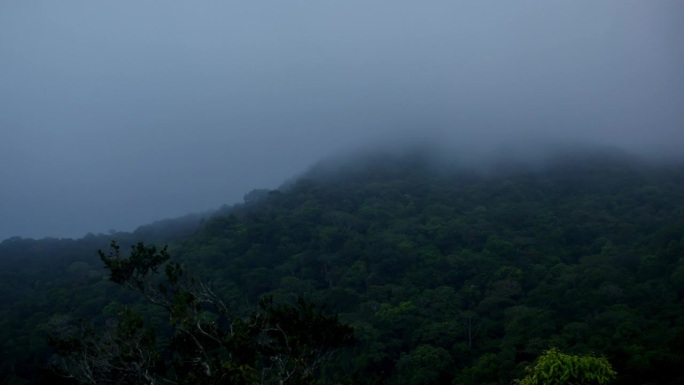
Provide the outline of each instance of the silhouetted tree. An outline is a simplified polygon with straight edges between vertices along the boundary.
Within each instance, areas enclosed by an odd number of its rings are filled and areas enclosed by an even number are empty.
[[[119,319],[109,321],[104,331],[99,331],[83,321],[78,326],[63,317],[52,318],[51,342],[60,353],[54,364],[61,373],[83,384],[155,384],[162,383],[185,384],[311,384],[317,382],[318,370],[323,362],[330,359],[338,348],[351,344],[353,340],[353,328],[341,323],[336,316],[325,315],[312,304],[300,298],[294,307],[275,304],[271,298],[262,299],[257,310],[247,317],[236,317],[209,285],[187,274],[183,266],[170,260],[166,247],[158,251],[154,246],[145,246],[142,242],[134,245],[128,257],[121,257],[119,245],[112,241],[110,254],[98,252],[110,273],[110,280],[135,290],[168,312],[171,337],[166,344],[158,343],[153,328],[147,326],[144,317],[128,308],[121,313]],[[157,280],[158,273],[163,268],[165,273],[164,280]]]

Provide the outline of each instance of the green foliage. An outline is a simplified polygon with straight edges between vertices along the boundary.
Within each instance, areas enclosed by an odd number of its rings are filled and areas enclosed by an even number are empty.
[[[429,345],[420,345],[409,354],[402,355],[397,363],[397,374],[396,383],[410,385],[426,385],[443,383],[448,380],[452,363],[452,358],[447,350],[442,348]]]
[[[118,384],[149,383],[154,380],[154,372],[161,363],[161,352],[156,348],[154,330],[146,327],[143,317],[129,308],[124,308],[116,321],[111,320],[106,330],[101,332],[83,321],[73,324],[68,317],[60,316],[53,317],[50,322],[49,337],[50,343],[55,347],[58,354],[53,360],[53,367],[61,376],[74,379],[81,383],[90,384]]]
[[[153,329],[147,327],[143,316],[127,307],[119,313],[118,321],[110,322],[102,333],[91,326],[82,326],[79,330],[57,318],[50,327],[50,341],[59,354],[56,367],[59,372],[84,384],[116,384],[169,382],[179,384],[272,384],[312,384],[318,381],[318,370],[323,363],[331,358],[336,349],[353,344],[353,329],[339,321],[337,317],[324,314],[312,304],[299,297],[296,306],[278,305],[269,297],[259,301],[259,309],[247,317],[236,317],[208,285],[187,275],[183,266],[170,260],[165,247],[157,254],[156,248],[139,243],[133,246],[129,256],[121,257],[119,245],[112,241],[109,257],[100,251],[100,256],[111,273],[110,280],[134,289],[168,312],[169,320],[167,327],[172,334],[165,344],[157,344]],[[164,264],[166,280],[155,285],[154,277]]]
[[[56,379],[36,370],[56,357],[42,339],[54,314],[73,314],[73,331],[97,327],[93,338],[114,333],[126,306],[145,320],[141,333],[154,329],[155,350],[163,352],[152,373],[196,383],[214,381],[201,374],[205,364],[229,382],[262,382],[261,373],[292,372],[292,378],[308,381],[298,360],[274,361],[270,357],[312,357],[308,336],[287,331],[290,350],[276,331],[258,332],[277,323],[283,327],[317,320],[274,309],[282,305],[306,313],[298,304],[299,295],[324,308],[339,315],[338,322],[353,325],[359,343],[317,367],[317,378],[344,384],[351,374],[355,383],[394,383],[427,381],[464,384],[504,384],[526,375],[525,367],[551,346],[580,354],[597,351],[616,367],[615,384],[682,383],[684,296],[684,168],[680,165],[645,165],[629,159],[585,156],[569,160],[553,161],[541,168],[493,170],[487,176],[465,171],[433,170],[421,159],[376,156],[372,162],[335,167],[335,173],[312,173],[278,191],[250,193],[244,204],[223,208],[194,228],[171,221],[143,227],[132,234],[90,235],[78,240],[16,238],[0,242],[0,377],[36,383],[56,383]],[[113,250],[102,258],[117,273],[105,275],[93,251],[109,243],[113,236],[120,241],[121,250],[133,250],[134,262]],[[137,244],[142,240],[169,244],[168,251]],[[272,297],[273,315],[270,310],[255,304]],[[432,353],[441,360],[428,365]],[[204,357],[195,340],[203,346],[209,359]],[[111,285],[112,276],[123,285]]]
[[[528,368],[529,374],[517,383],[519,385],[581,385],[585,384],[590,385],[605,385],[615,380],[616,374],[611,365],[605,357],[597,357],[589,355],[570,355],[562,353],[556,348],[552,348],[543,353],[535,362],[532,367]]]
[[[146,247],[141,241],[133,246],[130,256],[126,258],[120,257],[120,247],[116,242],[112,241],[110,247],[110,252],[107,256],[102,250],[98,250],[98,254],[108,270],[110,271],[110,279],[117,284],[121,284],[126,283],[137,289],[142,290],[145,284],[149,279],[150,275],[156,273],[158,268],[169,259],[166,246],[158,253],[155,246]]]
[[[263,357],[261,362],[262,378],[270,372],[274,372],[273,377],[288,383],[301,384],[315,383],[317,370],[322,363],[330,359],[337,348],[352,345],[354,341],[353,330],[350,326],[341,323],[336,315],[325,315],[312,304],[299,297],[295,306],[275,305],[271,296],[261,300],[259,304],[259,311],[254,313],[249,317],[247,332],[257,342],[256,351]]]

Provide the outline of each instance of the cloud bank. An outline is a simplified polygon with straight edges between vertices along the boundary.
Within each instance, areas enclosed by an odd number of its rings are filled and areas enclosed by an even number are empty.
[[[0,239],[12,236],[81,236],[89,231],[130,230],[140,224],[239,201],[244,193],[256,187],[273,187],[327,155],[369,144],[431,139],[461,152],[483,153],[500,151],[513,142],[517,146],[542,146],[546,143],[596,143],[652,155],[676,156],[684,143],[684,29],[679,19],[684,7],[679,0],[648,2],[634,0],[550,2],[353,1],[329,2],[120,1],[105,2],[8,0],[0,3]]]

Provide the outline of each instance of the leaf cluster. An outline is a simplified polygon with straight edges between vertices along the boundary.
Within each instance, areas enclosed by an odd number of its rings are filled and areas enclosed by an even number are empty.
[[[567,384],[580,385],[584,384],[589,385],[605,385],[615,380],[616,374],[611,365],[605,357],[597,357],[590,355],[570,355],[562,353],[556,348],[551,348],[543,353],[528,370],[530,373],[516,384],[522,385],[563,385]]]

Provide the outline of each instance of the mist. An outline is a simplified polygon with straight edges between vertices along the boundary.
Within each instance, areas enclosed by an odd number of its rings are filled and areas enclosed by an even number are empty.
[[[253,188],[274,188],[327,155],[380,145],[428,141],[477,159],[517,147],[519,153],[564,143],[608,146],[651,157],[677,157],[684,143],[684,28],[681,22],[684,6],[679,0],[651,2],[633,0],[552,2],[349,1],[339,2],[109,1],[1,1],[0,5],[0,237],[80,237],[88,232],[127,231],[155,220],[206,210],[237,202]]]

